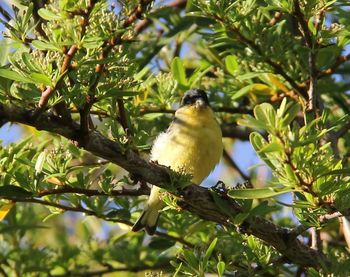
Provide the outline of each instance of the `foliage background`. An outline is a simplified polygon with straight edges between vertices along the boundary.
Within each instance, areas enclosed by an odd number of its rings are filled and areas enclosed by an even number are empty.
[[[291,1],[287,0],[241,1],[146,1],[31,1],[19,0],[0,6],[1,25],[4,30],[0,48],[0,129],[6,140],[10,135],[15,142],[2,144],[0,152],[0,219],[0,273],[5,276],[96,276],[107,274],[118,276],[159,272],[182,275],[203,276],[207,273],[229,276],[319,276],[327,274],[349,276],[350,268],[347,238],[349,234],[344,216],[349,215],[349,117],[349,49],[350,37],[349,5],[347,1]],[[145,159],[155,136],[167,127],[182,95],[186,90],[197,87],[206,90],[223,130],[225,151],[221,163],[204,184],[207,188],[222,179],[228,189],[182,189],[189,182],[173,173],[165,182],[165,168],[139,163],[138,155]],[[159,185],[173,194],[163,194],[168,205],[162,215],[156,236],[151,237],[129,231],[138,216],[149,190],[144,181]],[[183,196],[177,204],[173,195]],[[97,131],[109,140],[100,139]],[[188,190],[199,193],[191,197]]]

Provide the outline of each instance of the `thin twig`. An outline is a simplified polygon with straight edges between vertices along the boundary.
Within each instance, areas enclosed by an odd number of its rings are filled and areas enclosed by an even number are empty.
[[[344,215],[340,212],[336,212],[331,214],[326,214],[319,217],[320,224],[321,223],[325,223],[327,221],[337,218],[341,217]]]
[[[280,64],[272,60],[268,57],[267,57],[256,43],[243,35],[238,28],[231,25],[230,26],[226,26],[226,23],[220,18],[216,17],[217,21],[218,20],[223,24],[232,32],[237,36],[238,40],[239,40],[248,46],[264,59],[265,63],[266,63],[272,67],[275,73],[280,75],[302,96],[307,100],[307,96],[305,92],[302,87],[295,82],[293,78],[288,75]]]
[[[249,140],[249,136],[254,131],[248,128],[244,128],[240,126],[235,126],[234,124],[230,123],[222,123],[221,126],[222,136],[224,137],[235,138],[240,140],[245,141]],[[266,133],[262,135],[265,137],[266,137]]]
[[[334,64],[329,68],[322,71],[318,76],[318,78],[322,78],[328,75],[334,74],[335,72],[339,67],[341,65],[350,60],[350,54],[349,54],[345,56],[339,56],[336,60]]]
[[[340,138],[344,136],[350,129],[350,121],[349,121],[337,131],[335,132],[331,132],[329,135],[329,141],[330,139],[332,149],[337,158],[341,157],[339,155],[339,153],[338,142]]]
[[[309,88],[307,92],[308,98],[307,107],[308,111],[312,111],[316,116],[317,112],[317,103],[318,95],[316,91],[317,80],[318,72],[316,65],[316,60],[318,44],[313,40],[312,35],[304,16],[302,12],[299,4],[299,0],[294,0],[294,15],[300,27],[306,45],[309,49],[309,56],[308,60],[309,66]],[[318,25],[317,30],[321,27]]]
[[[273,26],[279,21],[283,14],[282,13],[277,11],[278,12],[274,12],[273,18],[271,19],[269,23],[271,27],[272,26]]]
[[[37,195],[36,193],[36,197],[41,197],[49,195],[62,194],[69,193],[80,194],[88,196],[132,196],[149,195],[150,191],[151,190],[147,187],[141,187],[137,189],[127,189],[122,187],[122,188],[115,190],[113,190],[107,193],[103,191],[95,189],[88,189],[65,186],[63,188],[55,189],[47,189],[41,190]]]
[[[320,232],[316,227],[312,227],[310,230],[311,234],[311,245],[310,247],[315,250],[320,252],[321,254],[322,252],[322,242],[320,238]]]
[[[225,159],[234,170],[238,172],[241,177],[249,183],[252,188],[251,181],[250,177],[245,174],[239,167],[236,163],[231,157],[225,149],[223,152],[223,156]]]
[[[52,274],[49,276],[54,277],[64,277],[77,276],[75,277],[84,276],[82,277],[89,276],[105,276],[105,274],[110,275],[107,273],[120,272],[131,272],[135,273],[148,270],[164,270],[165,268],[170,266],[170,261],[165,261],[167,262],[158,263],[154,265],[146,265],[132,266],[116,268],[108,265],[106,269],[105,269],[83,272],[67,271],[66,273],[62,274]]]
[[[35,23],[35,29],[39,34],[41,37],[47,40],[48,38],[46,34],[41,25],[42,22],[45,22],[45,20],[39,16],[38,11],[38,10],[44,6],[46,1],[41,1],[35,0],[31,2],[34,4],[33,11],[33,16]]]
[[[44,200],[32,198],[19,198],[4,197],[4,199],[10,200],[16,202],[29,203],[33,203],[53,207],[60,209],[64,211],[78,212],[83,213],[87,215],[94,216],[103,220],[117,223],[121,223],[131,227],[133,226],[133,223],[127,220],[112,218],[107,215],[96,213],[95,211],[79,206],[74,207],[61,204]],[[158,236],[164,237],[171,240],[178,242],[190,248],[194,248],[196,246],[191,243],[180,237],[167,234],[167,233],[157,231],[154,233]]]
[[[83,107],[80,112],[80,121],[81,131],[84,138],[83,143],[84,145],[88,139],[89,130],[89,126],[90,110],[95,101],[95,92],[105,67],[105,63],[98,63],[95,68],[95,75],[93,81],[90,83],[88,95],[85,103]],[[140,19],[150,3],[153,1],[151,0],[140,0],[139,4],[130,14],[124,21],[122,25],[125,30],[138,19]],[[116,45],[119,45],[123,42],[122,37],[124,33],[119,33],[107,41],[102,44],[103,49],[100,56],[100,60],[102,61],[107,58],[110,52]]]
[[[148,162],[139,157],[132,149],[126,149],[122,147],[118,141],[113,141],[107,138],[97,131],[92,131],[90,135],[89,143],[84,146],[86,150],[97,156],[115,163],[140,179],[165,189],[169,189],[169,184],[174,173],[171,173],[169,169],[163,166]],[[292,237],[290,229],[283,228],[260,216],[253,216],[246,219],[244,223],[246,227],[245,232],[250,235],[254,235],[273,247],[292,262],[301,266],[309,266],[315,268],[319,268],[323,265],[328,264],[328,258],[307,246],[300,241]],[[184,188],[173,192],[176,196],[180,196],[186,209],[204,219],[221,224],[229,228],[233,228],[232,218],[242,212],[242,207],[235,200],[228,197],[220,197],[220,207],[213,198],[213,192],[205,188],[192,184]],[[4,118],[8,121],[21,123],[35,127],[36,129],[43,130],[58,134],[75,141],[80,127],[78,123],[74,122],[68,125],[57,117],[53,115],[43,114],[39,121],[33,121],[29,110],[24,109],[13,104],[4,104],[0,103],[0,118]],[[225,206],[225,212],[221,209]]]
[[[251,114],[253,113],[252,110],[248,109],[244,107],[239,107],[235,108],[231,107],[214,107],[212,108],[214,112],[220,112],[234,114],[240,113],[247,114]],[[174,109],[170,109],[154,107],[141,107],[140,109],[140,113],[141,115],[153,113],[164,113],[173,114],[177,111]]]
[[[128,123],[126,112],[123,99],[122,98],[118,98],[117,100],[117,104],[119,113],[119,121],[123,128],[126,135],[128,136],[132,136],[133,134],[132,130]]]
[[[11,15],[0,5],[0,13],[6,20],[8,22],[12,19]]]
[[[53,94],[56,90],[58,88],[62,85],[64,81],[64,77],[67,73],[75,54],[78,50],[78,45],[72,45],[66,53],[62,64],[60,70],[60,80],[55,87],[49,87],[43,92],[39,101],[38,107],[34,113],[37,118],[43,111],[44,111],[49,99]],[[84,15],[83,16],[83,20],[81,24],[81,36],[83,36],[89,23],[89,16],[93,9],[95,3],[93,1],[89,1],[90,5],[88,6]],[[63,118],[69,120],[71,116],[68,116],[67,111],[63,111]],[[61,105],[59,110],[63,110],[63,106]]]
[[[302,12],[299,4],[299,0],[294,0],[294,15],[298,22],[301,29],[302,34],[305,40],[306,45],[311,49],[313,48],[313,41],[312,36],[309,29],[306,21]]]

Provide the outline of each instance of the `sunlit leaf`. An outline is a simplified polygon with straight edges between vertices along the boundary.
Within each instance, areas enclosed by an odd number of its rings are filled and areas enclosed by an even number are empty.
[[[228,194],[231,197],[237,199],[255,199],[268,198],[294,191],[293,189],[289,188],[285,188],[281,189],[268,187],[266,188],[246,189],[234,189],[229,191]]]
[[[236,56],[232,55],[230,55],[225,58],[225,65],[228,72],[232,75],[234,75],[236,71],[237,71],[239,66],[237,60]]]
[[[171,65],[171,71],[176,81],[182,86],[187,87],[187,81],[186,76],[185,69],[183,66],[181,59],[177,57],[175,57],[172,62]]]
[[[13,71],[9,69],[0,69],[0,76],[11,80],[26,83],[36,83],[32,79],[24,76],[20,74],[15,71]]]
[[[62,19],[62,16],[58,13],[56,11],[56,13],[44,8],[42,8],[38,10],[38,12],[39,16],[46,20],[50,21],[51,20],[58,20]]]

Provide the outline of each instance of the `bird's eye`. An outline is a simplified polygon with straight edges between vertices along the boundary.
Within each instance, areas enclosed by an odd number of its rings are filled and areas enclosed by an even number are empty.
[[[192,99],[190,97],[186,97],[184,100],[184,103],[187,104],[191,104],[192,103]]]
[[[186,96],[183,98],[182,105],[191,105],[193,103],[193,99],[191,98],[192,97]]]

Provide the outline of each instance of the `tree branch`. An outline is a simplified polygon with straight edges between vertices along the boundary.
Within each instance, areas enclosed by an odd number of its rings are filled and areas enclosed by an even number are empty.
[[[167,168],[154,163],[143,160],[131,149],[123,149],[118,142],[113,141],[105,137],[97,131],[91,131],[89,138],[83,146],[86,150],[96,155],[112,162],[116,164],[145,181],[165,189],[169,189],[169,184],[176,187],[174,183],[174,173]],[[328,263],[327,259],[321,254],[300,242],[293,234],[292,230],[280,227],[265,219],[257,216],[252,216],[245,220],[242,226],[247,234],[253,235],[263,240],[274,247],[291,261],[296,264],[303,266],[310,266],[316,268],[320,268]],[[214,202],[213,192],[203,187],[197,186],[192,184],[183,189],[179,189],[175,192],[172,188],[172,193],[180,197],[182,206],[205,220],[213,221],[231,228],[235,228],[233,224],[233,218],[242,212],[239,204],[234,200],[224,195],[216,195]],[[38,120],[33,120],[32,115],[32,111],[23,109],[14,105],[5,105],[0,102],[0,118],[12,122],[16,122],[32,126],[39,130],[44,130],[61,135],[71,140],[75,141],[84,140],[81,137],[80,126],[75,121],[68,124],[59,117],[43,113]],[[217,205],[217,201],[221,202],[220,207]],[[223,206],[227,208],[222,209]]]
[[[94,78],[90,84],[89,89],[88,95],[85,103],[80,112],[80,124],[82,132],[87,138],[89,134],[90,110],[95,101],[95,92],[105,67],[105,63],[98,63],[95,68],[95,74]],[[122,25],[125,30],[138,19],[140,19],[148,7],[148,5],[154,0],[140,0],[137,6],[124,21]],[[110,52],[116,45],[120,45],[122,42],[122,36],[124,35],[125,31],[111,38],[102,45],[103,50],[100,56],[101,61],[107,58]],[[128,129],[124,120],[126,118],[125,113],[124,104],[122,108],[120,106],[122,100],[118,100],[118,107],[121,108],[120,112],[121,122],[125,131]]]
[[[253,114],[252,110],[248,109],[244,107],[239,107],[235,108],[231,107],[212,107],[213,111],[216,112],[220,112],[234,114],[240,113],[249,114]],[[176,110],[172,109],[161,108],[155,107],[141,107],[140,109],[140,113],[141,115],[153,113],[165,113],[174,114]]]
[[[327,69],[322,71],[318,76],[318,78],[322,78],[328,75],[334,74],[336,70],[337,70],[339,66],[350,60],[350,54],[349,54],[345,56],[339,56],[335,62],[331,67]]]
[[[105,274],[116,272],[131,272],[135,273],[147,270],[164,270],[166,266],[167,267],[171,267],[170,262],[171,261],[165,261],[167,262],[158,263],[154,265],[142,265],[130,267],[131,266],[125,267],[116,268],[108,265],[106,269],[105,269],[83,272],[79,272],[69,271],[63,274],[54,274],[49,276],[54,277],[64,277],[77,276],[75,277],[84,276],[82,277],[89,276],[94,276],[92,277],[101,276],[105,276]]]
[[[263,51],[260,48],[254,41],[246,37],[241,33],[239,29],[233,26],[226,26],[226,28],[232,32],[237,36],[238,40],[245,44],[253,50],[260,56],[264,59],[265,63],[266,63],[272,67],[275,73],[281,75],[298,93],[306,99],[307,99],[307,95],[301,86],[296,83],[293,78],[291,78],[279,63],[277,63],[264,55]],[[218,20],[223,24],[227,24],[220,18],[215,18]]]
[[[41,190],[37,195],[36,193],[36,197],[41,197],[49,195],[62,194],[69,193],[80,194],[88,196],[132,196],[149,195],[150,191],[150,188],[146,186],[140,186],[140,188],[134,189],[127,189],[122,187],[121,189],[113,190],[112,191],[108,193],[95,189],[86,189],[67,186],[62,187],[64,188],[54,189],[49,189]]]
[[[33,16],[35,23],[35,29],[40,35],[41,36],[45,39],[47,39],[47,35],[46,34],[42,28],[41,24],[44,20],[39,16],[38,11],[38,10],[44,6],[46,1],[43,1],[36,0],[32,1],[34,6],[33,11]]]
[[[42,94],[38,104],[38,107],[35,112],[35,115],[38,116],[44,111],[49,99],[59,86],[61,86],[62,82],[64,82],[64,75],[66,75],[76,52],[78,51],[78,46],[76,45],[72,45],[66,53],[62,64],[60,70],[60,80],[56,85],[55,87],[47,87],[45,91]],[[83,15],[84,20],[82,21],[81,26],[81,36],[83,36],[89,23],[89,16],[93,9],[95,3],[92,0],[86,10],[86,11]],[[64,118],[70,120],[70,118],[67,118],[67,114],[64,110],[63,112]],[[61,108],[63,108],[62,105]]]
[[[4,9],[2,5],[0,5],[0,14],[4,17],[7,22],[9,22],[12,18],[10,14]]]
[[[235,161],[234,161],[226,150],[223,151],[223,156],[225,159],[234,170],[238,172],[241,177],[251,185],[251,181],[250,177],[245,174],[238,166]]]
[[[316,91],[316,88],[318,76],[318,71],[316,65],[317,43],[313,40],[311,32],[305,19],[304,15],[300,9],[299,0],[294,0],[294,12],[293,14],[296,18],[301,30],[301,33],[305,41],[306,46],[309,48],[309,56],[308,60],[309,66],[309,88],[307,92],[307,110],[315,113],[315,116],[317,113],[317,105],[318,95]],[[318,24],[316,29],[319,30],[321,24]]]
[[[41,204],[39,205],[54,207],[62,210],[63,211],[76,212],[83,213],[87,215],[94,216],[103,220],[116,223],[121,223],[130,227],[132,227],[133,223],[127,220],[123,220],[115,218],[113,218],[103,214],[99,214],[92,210],[85,208],[81,206],[76,206],[74,207],[61,204],[40,199],[32,198],[18,198],[4,197],[2,198],[15,202],[28,203]],[[180,237],[175,236],[159,231],[154,232],[157,236],[164,237],[171,240],[178,242],[190,248],[194,248],[196,246],[191,243]],[[49,193],[44,195],[50,195]],[[123,194],[126,195],[128,194]],[[135,195],[137,194],[132,194]]]

